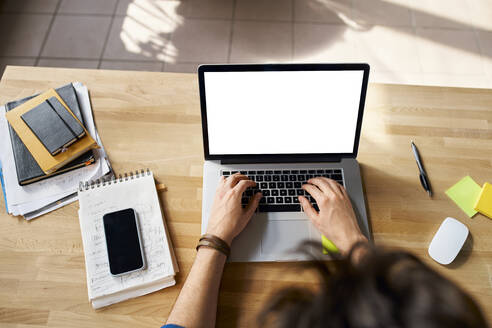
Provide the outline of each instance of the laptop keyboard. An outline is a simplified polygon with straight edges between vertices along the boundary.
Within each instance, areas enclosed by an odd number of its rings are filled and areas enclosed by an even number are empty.
[[[238,172],[247,176],[253,181],[257,183],[257,187],[249,188],[243,193],[241,202],[243,206],[247,205],[251,197],[257,192],[261,191],[263,195],[258,208],[259,212],[299,212],[303,209],[299,203],[298,196],[303,195],[308,199],[316,210],[319,210],[315,200],[306,192],[301,187],[308,180],[315,177],[325,177],[333,179],[344,187],[344,178],[342,169],[305,169],[301,170],[297,169],[291,170],[284,170],[259,170],[237,171],[222,171],[221,174],[227,178],[229,176]]]

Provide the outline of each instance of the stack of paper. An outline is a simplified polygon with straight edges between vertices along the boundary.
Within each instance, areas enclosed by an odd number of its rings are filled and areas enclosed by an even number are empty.
[[[132,174],[127,178],[114,179],[85,187],[79,187],[79,218],[84,249],[87,276],[88,296],[94,308],[98,308],[150,293],[176,284],[174,278],[178,268],[167,229],[164,223],[153,175],[150,171]],[[113,276],[110,272],[103,223],[104,214],[126,208],[131,208],[135,210],[139,223],[144,255],[146,259],[146,269],[125,274],[121,276]]]
[[[6,110],[4,105],[0,107],[0,167],[3,176],[2,187],[8,213],[14,215],[22,215],[28,220],[39,216],[77,200],[77,190],[79,181],[96,180],[111,172],[109,161],[95,126],[87,87],[78,81],[73,83],[87,130],[101,148],[94,150],[95,163],[87,166],[52,177],[24,186],[19,186],[7,121],[5,117]]]

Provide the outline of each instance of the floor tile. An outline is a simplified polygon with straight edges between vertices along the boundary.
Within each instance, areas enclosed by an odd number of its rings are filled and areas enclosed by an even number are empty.
[[[176,7],[180,3],[176,1],[169,1],[165,3],[159,2],[153,3],[141,1],[137,1],[134,3],[130,3],[125,10],[127,16],[119,17],[115,17],[103,57],[104,59],[127,60],[154,61],[165,61],[174,58],[175,54],[175,49],[169,41],[171,35],[183,22],[183,18],[176,13]]]
[[[47,13],[51,14],[55,12],[58,0],[4,0],[0,2],[0,12],[6,12],[29,13]]]
[[[416,73],[421,72],[416,39],[413,28],[409,27],[400,27],[374,26],[371,30],[355,32],[356,36],[356,47],[359,57],[370,64],[373,71],[399,72]]]
[[[450,0],[443,3],[435,0],[4,0],[0,0],[0,57],[0,72],[7,63],[34,65],[58,3],[61,15],[56,18],[42,55],[37,65],[44,66],[96,68],[101,52],[105,48],[102,66],[109,69],[142,70],[196,73],[199,63],[292,61],[299,62],[343,62],[366,61],[371,64],[371,81],[380,82],[475,87],[492,87],[492,0]],[[108,45],[104,45],[114,7],[118,16],[114,21],[109,36]],[[412,24],[416,25],[417,34],[412,37]],[[236,19],[231,30],[233,14]]]
[[[186,3],[186,9],[185,16],[192,18],[209,18],[230,19],[232,18],[233,10],[233,0],[188,0]]]
[[[162,14],[169,14],[174,17],[178,12],[180,16],[183,15],[187,8],[186,1],[188,0],[119,0],[115,14],[121,16],[125,16],[129,14],[129,11],[137,9],[143,10],[151,14],[156,14],[158,17]],[[174,12],[176,13],[171,12],[171,8]]]
[[[403,26],[412,26],[412,21],[411,10],[407,3],[409,1],[399,0],[389,0],[385,1],[377,0],[354,0],[354,19],[363,21],[369,24],[378,25]]]
[[[478,31],[477,34],[482,55],[482,59],[485,67],[486,72],[489,78],[492,80],[492,31]]]
[[[264,22],[242,21],[238,21],[234,24],[233,31],[233,35],[230,62],[236,63],[247,62],[283,62],[292,60],[292,23],[276,23]]]
[[[474,31],[466,31],[446,29],[431,29],[417,28],[417,46],[422,69],[424,73],[438,73],[455,74],[478,75],[485,73],[477,43],[476,37]]]
[[[117,6],[115,14],[121,16],[125,16],[130,5],[131,4],[135,2],[135,0],[119,0]]]
[[[352,16],[352,0],[346,0],[328,1],[322,2],[318,0],[295,0],[294,11],[294,20],[297,22],[308,22],[331,23],[343,24],[343,21],[341,17],[348,17]]]
[[[166,62],[164,65],[164,71],[167,72],[188,73],[197,73],[198,67],[201,63],[176,63]]]
[[[34,66],[36,60],[37,59],[33,57],[31,58],[8,57],[0,57],[0,79],[3,74],[4,70],[8,65],[19,66]]]
[[[492,60],[492,31],[479,31],[477,34],[482,53],[487,60]]]
[[[231,25],[230,21],[218,20],[205,20],[187,19],[184,23],[175,30],[172,36],[172,44],[175,49],[175,62],[200,62],[204,63],[209,62],[213,63],[222,62],[227,62]]]
[[[431,0],[414,0],[412,4],[416,27],[448,28],[467,30],[471,30],[473,27],[472,20],[470,16],[470,10],[468,4],[463,0],[446,0],[444,3],[439,1]]]
[[[80,68],[95,69],[98,67],[99,61],[97,60],[88,60],[66,59],[62,59],[44,58],[40,58],[37,66],[47,67],[51,67],[74,68]]]
[[[354,42],[354,34],[349,28],[343,25],[326,25],[318,24],[296,23],[294,26],[294,53],[293,60],[297,62],[344,62],[357,61],[356,49]]]
[[[52,17],[51,15],[9,14],[0,14],[0,56],[38,56],[44,39],[48,30]]]
[[[112,15],[115,9],[116,4],[118,0],[62,0],[59,8],[58,13],[83,14],[101,14]]]
[[[162,71],[163,63],[161,62],[148,62],[126,61],[106,61],[102,60],[100,68],[102,69],[121,70],[144,71],[149,71],[160,72]]]
[[[43,51],[42,56],[48,57],[81,58],[94,59],[99,58],[102,52],[105,40],[109,27],[111,21],[111,17],[97,16],[57,16],[54,22]]]
[[[473,20],[472,23],[475,28],[482,30],[488,31],[492,31],[492,1],[488,0],[466,0],[468,7],[470,11],[470,16]]]
[[[422,73],[393,72],[383,71],[371,69],[369,76],[369,83],[379,83],[400,84],[421,85],[425,85],[425,81]]]
[[[274,21],[291,21],[293,10],[291,0],[236,0],[235,15],[236,20],[237,19],[269,20]]]
[[[445,86],[458,87],[481,88],[492,88],[492,80],[484,75],[474,75],[452,74],[423,74],[422,77],[423,77],[424,85]]]

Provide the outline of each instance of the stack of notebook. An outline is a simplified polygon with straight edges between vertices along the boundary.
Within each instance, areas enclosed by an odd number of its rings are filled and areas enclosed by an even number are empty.
[[[175,285],[175,276],[178,268],[167,229],[163,217],[152,172],[144,170],[115,178],[99,180],[95,183],[81,182],[79,189],[79,215],[85,258],[87,278],[88,295],[93,307],[98,308],[154,292]],[[144,255],[147,264],[145,269],[120,276],[112,276],[110,272],[102,218],[104,214],[126,208],[131,208],[135,210],[139,223]]]
[[[33,96],[10,102],[0,108],[0,166],[3,176],[2,186],[8,213],[15,215],[22,215],[27,219],[33,218],[76,200],[77,183],[81,180],[97,179],[109,173],[111,169],[94,124],[88,91],[86,87],[77,81]]]

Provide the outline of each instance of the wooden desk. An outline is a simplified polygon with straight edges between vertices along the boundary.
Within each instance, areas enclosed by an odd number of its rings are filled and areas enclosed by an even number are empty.
[[[0,327],[15,327],[22,324],[32,324],[36,327],[157,327],[164,322],[179,292],[195,256],[194,247],[200,233],[203,155],[197,79],[195,75],[183,74],[40,68],[7,67],[0,84],[0,104],[73,81],[81,81],[89,87],[95,118],[102,140],[117,173],[139,168],[151,168],[157,179],[168,186],[168,191],[160,194],[180,268],[177,286],[95,312],[88,303],[82,244],[77,215],[77,202],[30,222],[6,214],[3,199],[0,203]],[[445,196],[444,191],[463,176],[469,174],[479,183],[492,180],[492,90],[384,85],[377,84],[369,87],[359,155],[375,242],[413,251],[433,267],[460,284],[480,302],[489,319],[492,319],[492,221],[481,215],[469,219]],[[315,282],[311,274],[294,272],[295,265],[286,263],[264,263],[260,264],[230,264],[226,266],[219,302],[218,326],[248,326],[270,294],[276,289],[298,283],[313,287]],[[427,255],[427,246],[442,220],[448,215],[459,219],[469,227],[472,236],[453,265],[445,267],[435,264]],[[420,185],[416,166],[410,146],[412,138],[419,147],[436,195],[431,201]]]

